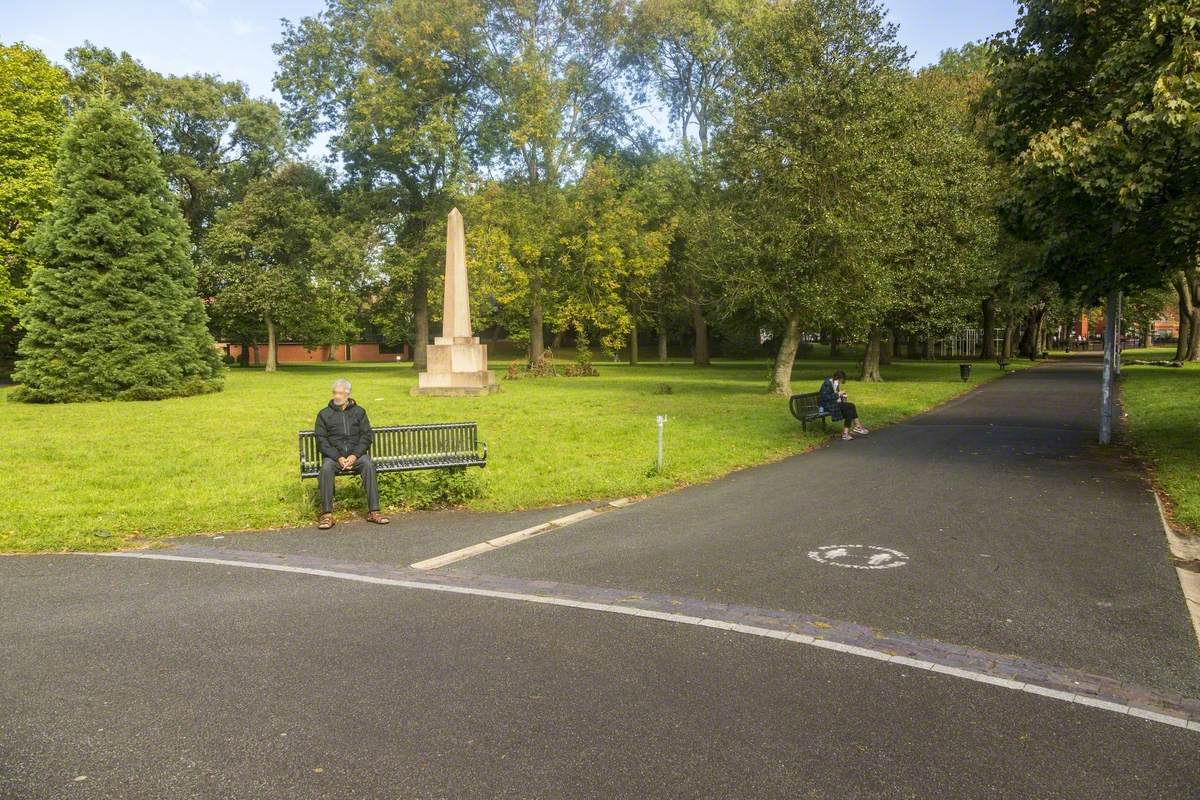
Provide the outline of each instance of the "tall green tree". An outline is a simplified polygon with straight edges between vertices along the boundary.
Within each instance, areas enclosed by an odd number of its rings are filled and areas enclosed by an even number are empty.
[[[862,327],[866,311],[876,306],[881,287],[877,248],[870,234],[870,220],[879,200],[862,192],[870,164],[881,162],[875,153],[890,146],[889,132],[880,120],[906,72],[907,56],[878,3],[868,0],[802,0],[792,3],[766,5],[751,16],[736,40],[737,83],[733,91],[732,124],[715,144],[728,212],[710,223],[713,236],[726,238],[725,256],[719,268],[732,307],[755,307],[764,323],[784,332],[768,386],[773,393],[790,394],[790,376],[803,329]]]
[[[982,299],[990,294],[996,279],[998,220],[995,208],[997,185],[982,138],[978,137],[971,108],[973,76],[962,77],[935,66],[910,79],[902,77],[891,101],[878,110],[879,135],[888,145],[864,150],[863,157],[870,163],[859,190],[876,203],[865,231],[874,241],[857,265],[863,269],[862,284],[876,289],[861,296],[871,302],[862,310],[868,341],[860,378],[869,381],[880,381],[881,340],[885,329],[900,330],[927,341],[946,334],[975,318]]]
[[[34,236],[34,253],[40,264],[30,280],[30,298],[20,320],[27,333],[21,341],[15,377],[22,385],[11,395],[15,399],[37,402],[162,398],[217,390],[222,386],[222,369],[196,289],[196,276],[189,254],[187,228],[158,163],[158,156],[146,132],[112,100],[100,99],[76,115],[67,127],[54,175],[59,199]]]
[[[54,194],[53,170],[66,120],[66,111],[63,101],[67,85],[66,73],[53,64],[39,51],[20,43],[0,46],[0,73],[6,77],[0,84],[0,376],[10,375],[20,334],[17,322],[22,307],[27,298],[27,284],[35,263],[27,247],[38,219],[49,210]]]
[[[709,211],[698,203],[706,196],[698,188],[706,179],[710,142],[729,120],[729,91],[734,72],[733,33],[756,4],[731,0],[644,0],[637,8],[634,18],[634,42],[638,61],[659,100],[667,106],[673,131],[678,135],[683,164],[687,164],[693,186],[678,186],[678,219],[665,288],[680,292],[690,313],[694,339],[693,360],[698,366],[709,363],[707,312],[716,295],[716,287],[708,280],[688,246],[690,228],[703,228]]]
[[[450,0],[433,4],[412,0],[329,0],[321,13],[285,25],[283,41],[274,47],[281,60],[275,84],[284,98],[290,126],[304,140],[319,132],[331,132],[330,147],[344,164],[347,181],[357,189],[383,233],[389,248],[384,260],[391,270],[388,294],[403,290],[410,295],[415,368],[424,369],[429,332],[429,296],[431,280],[440,273],[440,254],[444,247],[444,220],[464,183],[493,142],[494,100],[485,88],[485,55],[481,33],[484,10],[476,0]]]
[[[1196,21],[1200,12],[1198,3],[1151,0],[1095,5],[1066,0],[1033,0],[1024,4],[1016,28],[995,40],[994,88],[988,102],[995,119],[994,148],[1016,166],[1016,181],[1009,206],[1012,228],[1043,243],[1043,270],[1069,292],[1094,297],[1112,290],[1154,286],[1173,276],[1186,317],[1200,324],[1200,312],[1191,301],[1200,282],[1196,275],[1197,243],[1200,239],[1200,170],[1197,166],[1200,44]],[[1186,357],[1200,358],[1200,339],[1192,338],[1196,348],[1187,347]]]
[[[366,241],[354,235],[363,229],[339,222],[335,201],[325,176],[309,165],[291,162],[251,184],[243,200],[220,211],[208,238],[203,284],[211,289],[213,312],[228,320],[246,316],[260,321],[266,331],[268,348],[266,372],[276,372],[278,343],[283,335],[310,345],[346,341],[358,310],[357,287]]]
[[[611,153],[623,146],[644,144],[644,138],[628,108],[627,95],[632,92],[631,3],[626,0],[492,0],[486,3],[482,31],[488,50],[487,86],[494,99],[499,138],[494,162],[512,186],[523,192],[531,203],[547,207],[559,205],[567,183],[579,177],[593,156]],[[556,268],[564,254],[551,248],[537,248],[539,257],[522,259],[516,266],[523,270],[530,359],[536,360],[544,349],[543,327],[548,313],[561,318],[553,304],[565,289],[556,282],[570,278]],[[542,225],[556,225],[556,217],[545,217]],[[551,243],[562,237],[550,236]]]
[[[129,54],[85,43],[66,52],[71,78],[69,97],[77,107],[98,95],[112,96],[149,131],[160,154],[160,163],[179,202],[193,241],[199,245],[217,210],[240,199],[250,181],[269,172],[285,157],[287,144],[280,110],[271,100],[251,97],[245,84],[206,74],[179,76],[161,74],[144,66]]]

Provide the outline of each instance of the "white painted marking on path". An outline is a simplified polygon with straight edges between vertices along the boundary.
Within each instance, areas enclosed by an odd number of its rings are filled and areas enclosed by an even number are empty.
[[[827,545],[808,552],[810,558],[823,564],[858,569],[887,569],[905,566],[909,561],[909,557],[900,551],[879,546],[853,544],[855,545]]]
[[[630,505],[633,501],[629,498],[621,498],[596,508],[587,509],[537,525],[408,565],[412,568],[420,570],[432,570],[538,536],[598,515],[610,509],[618,509]]]
[[[653,611],[615,604],[580,601],[566,598],[452,585],[434,582],[386,578],[339,571],[272,563],[131,551],[84,554],[105,557],[185,562],[301,574],[381,585],[551,605],[667,621],[702,627],[714,627],[726,631],[784,640],[909,667],[914,667],[968,680],[1002,686],[1024,692],[1197,731],[1200,726],[1180,718],[1106,702],[1040,686],[1002,679],[984,673],[941,665],[896,655],[886,651],[843,644],[800,634],[680,614]]]

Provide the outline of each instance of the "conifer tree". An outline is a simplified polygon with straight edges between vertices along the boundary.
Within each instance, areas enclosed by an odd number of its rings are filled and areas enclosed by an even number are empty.
[[[32,245],[39,264],[30,279],[30,300],[22,313],[23,336],[14,378],[22,384],[10,397],[30,402],[67,402],[97,400],[148,400],[220,390],[223,378],[219,357],[206,326],[206,313],[196,290],[196,275],[189,254],[188,230],[160,168],[155,148],[145,131],[111,99],[99,99],[73,118],[66,130],[55,172],[57,201],[36,232]]]

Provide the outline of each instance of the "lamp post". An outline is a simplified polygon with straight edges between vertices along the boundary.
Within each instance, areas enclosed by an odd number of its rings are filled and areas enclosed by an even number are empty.
[[[1119,332],[1117,320],[1121,303],[1121,290],[1114,290],[1109,293],[1106,308],[1103,376],[1101,398],[1101,412],[1099,436],[1099,443],[1104,445],[1111,444],[1112,428],[1114,381],[1119,369],[1116,362],[1119,357],[1119,353],[1116,340]]]

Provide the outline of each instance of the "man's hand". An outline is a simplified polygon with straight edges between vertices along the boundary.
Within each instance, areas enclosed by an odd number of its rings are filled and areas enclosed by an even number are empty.
[[[345,458],[346,462],[346,468],[350,468],[357,462],[358,458],[356,454],[351,454]]]
[[[344,456],[340,456],[337,461],[338,461],[339,469],[344,470],[348,468],[350,464],[349,457]]]

